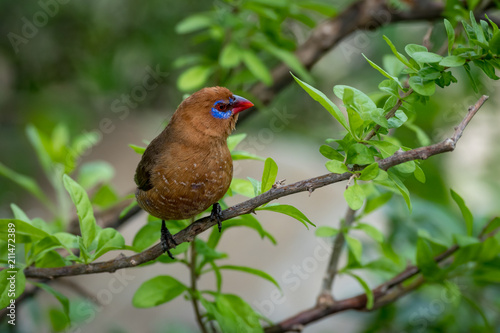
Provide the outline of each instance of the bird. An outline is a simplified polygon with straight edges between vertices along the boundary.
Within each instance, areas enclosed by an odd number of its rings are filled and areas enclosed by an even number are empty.
[[[137,186],[135,194],[139,206],[153,216],[162,220],[160,233],[162,249],[174,260],[169,248],[177,245],[166,225],[165,221],[192,218],[212,206],[211,218],[216,221],[221,232],[221,208],[218,202],[226,193],[231,183],[233,172],[232,158],[227,143],[227,138],[234,129],[240,112],[255,105],[249,100],[234,94],[227,88],[216,86],[204,88],[192,94],[181,102],[165,129],[147,146],[136,169],[134,180]]]

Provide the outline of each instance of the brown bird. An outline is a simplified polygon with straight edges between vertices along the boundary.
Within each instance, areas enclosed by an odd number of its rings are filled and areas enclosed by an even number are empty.
[[[166,227],[165,220],[174,220],[191,218],[213,205],[211,217],[218,222],[219,232],[221,228],[220,217],[221,209],[218,202],[228,190],[232,179],[233,170],[232,159],[226,141],[229,134],[233,131],[240,112],[254,106],[251,102],[233,93],[225,87],[209,87],[200,90],[184,100],[175,112],[166,128],[148,145],[137,167],[134,179],[137,185],[136,196],[139,206],[155,217],[162,219],[161,236],[161,244],[170,257],[173,258],[169,250],[169,242],[174,248],[177,244]]]

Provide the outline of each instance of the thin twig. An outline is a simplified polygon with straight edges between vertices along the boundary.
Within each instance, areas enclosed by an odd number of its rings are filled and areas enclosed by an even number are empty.
[[[152,247],[140,253],[127,257],[120,257],[110,261],[85,264],[79,264],[61,267],[47,268],[27,267],[24,271],[26,277],[39,278],[54,278],[64,276],[100,273],[105,272],[113,272],[119,269],[136,266],[155,259],[163,253],[161,244],[157,244]],[[253,211],[258,207],[273,200],[296,193],[309,191],[351,178],[351,173],[347,172],[343,174],[331,173],[297,182],[281,187],[272,189],[258,196],[224,210],[221,214],[221,222]],[[378,161],[379,168],[385,170],[402,163],[418,159],[422,160],[441,153],[453,151],[465,128],[475,114],[489,97],[483,95],[473,107],[469,108],[468,114],[456,129],[453,137],[432,145],[407,151],[399,151],[391,156]],[[217,223],[209,217],[205,217],[198,220],[176,234],[174,238],[177,244],[193,241],[194,237]]]
[[[344,218],[341,222],[341,227],[338,234],[337,234],[333,244],[332,254],[331,254],[325,275],[323,279],[321,290],[317,300],[317,303],[321,305],[328,305],[335,301],[331,292],[332,288],[332,285],[338,271],[338,266],[340,257],[345,241],[344,230],[349,228],[355,220],[355,215],[356,211],[348,207],[346,214]]]
[[[194,240],[191,244],[191,255],[189,269],[190,267],[190,272],[191,288],[192,292],[191,299],[195,314],[198,325],[203,333],[208,333],[208,332],[203,322],[202,317],[199,306],[197,297],[193,294],[197,292],[197,283],[198,275],[196,271],[197,252],[196,251],[195,244]]]

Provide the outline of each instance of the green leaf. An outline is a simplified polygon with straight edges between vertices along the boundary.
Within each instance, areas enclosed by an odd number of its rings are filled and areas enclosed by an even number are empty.
[[[412,58],[416,60],[417,62],[426,63],[433,63],[440,62],[443,58],[442,56],[431,52],[423,51],[425,52],[415,52],[412,54]]]
[[[97,185],[101,183],[105,183],[111,180],[114,176],[114,169],[108,162],[102,161],[94,161],[83,164],[80,168],[78,174],[78,182],[82,187],[86,189],[90,189]]]
[[[444,25],[446,30],[448,41],[448,55],[450,55],[454,44],[455,38],[455,32],[453,27],[451,23],[446,19],[444,19]]]
[[[3,309],[12,304],[10,299],[16,299],[24,292],[25,286],[25,275],[21,269],[17,270],[4,269],[0,271],[0,308]],[[15,286],[15,293],[11,289],[11,282],[14,282]]]
[[[235,67],[239,65],[241,61],[241,49],[234,43],[228,43],[222,50],[219,57],[219,63],[222,68],[231,68]]]
[[[186,70],[179,76],[177,82],[177,86],[180,90],[185,92],[189,91],[193,91],[198,89],[204,86],[210,75],[213,71],[212,67],[204,65],[197,65]]]
[[[125,241],[122,235],[116,230],[112,228],[105,228],[98,233],[97,240],[97,244],[96,251],[93,257],[95,259],[112,250],[118,249],[122,249],[125,245]]]
[[[415,163],[415,168],[414,175],[417,180],[422,183],[424,183],[426,182],[426,178],[425,174],[421,168],[416,164]]]
[[[485,228],[483,233],[486,235],[500,227],[500,219],[499,217],[495,217],[495,218],[488,222],[488,226]]]
[[[262,193],[261,188],[261,182],[251,177],[247,177],[247,178],[250,182],[253,188],[254,192],[254,196],[260,195]]]
[[[435,262],[434,257],[432,250],[428,241],[423,238],[419,237],[417,241],[416,261],[417,265],[421,271],[424,276],[425,277],[431,280],[436,280],[440,275],[441,270],[437,263]]]
[[[344,197],[350,208],[354,210],[357,210],[361,208],[363,204],[366,197],[366,196],[363,190],[360,185],[356,184],[352,184],[354,185],[348,187],[344,192]]]
[[[67,320],[69,320],[70,310],[70,303],[68,298],[64,295],[47,284],[38,282],[30,281],[30,283],[36,286],[53,295],[61,304],[63,308],[63,312],[66,316]]]
[[[93,241],[96,235],[96,222],[93,211],[92,206],[87,194],[83,188],[76,182],[67,175],[65,174],[63,177],[63,183],[71,198],[76,207],[77,213],[79,220],[80,228],[84,246],[88,249]]]
[[[328,145],[321,145],[319,150],[322,155],[329,159],[333,160],[344,161],[344,156],[335,149],[332,147]]]
[[[374,162],[363,169],[361,172],[359,179],[364,181],[368,181],[373,179],[377,177],[379,173],[379,170],[378,163]]]
[[[196,14],[187,17],[181,21],[176,25],[175,29],[178,34],[185,34],[193,32],[209,27],[214,23],[213,18],[205,14]]]
[[[493,35],[492,39],[489,42],[489,46],[492,51],[493,52],[498,55],[500,52],[500,31],[496,31]]]
[[[225,265],[217,267],[221,270],[226,269],[239,271],[255,275],[260,277],[270,282],[276,286],[280,291],[282,289],[281,288],[278,283],[272,276],[265,272],[258,269],[248,267],[244,266],[226,265]]]
[[[143,147],[132,144],[129,144],[130,149],[131,148],[137,153],[141,155],[145,152],[146,148],[147,147]]]
[[[346,165],[342,162],[337,160],[330,160],[325,163],[325,165],[329,172],[340,174],[347,172],[349,172],[349,170]]]
[[[475,93],[479,93],[478,85],[477,84],[474,78],[471,73],[470,65],[467,63],[465,63],[463,67],[464,67],[465,71],[471,82],[471,87],[472,85],[473,90]]]
[[[388,173],[389,177],[394,183],[400,192],[404,199],[407,205],[410,212],[412,211],[412,205],[410,199],[410,195],[408,190],[401,180],[394,173],[389,171]]]
[[[242,133],[240,134],[230,135],[227,139],[227,143],[228,147],[231,152],[246,138],[247,134],[246,133]]]
[[[215,302],[210,302],[203,298],[199,299],[207,311],[209,315],[215,318],[222,332],[255,333],[264,333],[259,321],[259,316],[246,302],[236,295],[228,294],[218,294],[216,297]]]
[[[119,217],[121,219],[128,214],[129,211],[134,207],[138,205],[138,204],[134,197],[134,200],[131,201],[130,204],[121,211]]]
[[[15,204],[13,202],[10,206],[13,213],[15,219],[23,221],[31,224],[31,221],[24,211],[19,207]]]
[[[358,263],[361,263],[362,255],[362,243],[357,239],[345,234],[345,238],[348,248],[355,259]]]
[[[310,73],[298,59],[294,53],[282,48],[276,47],[272,42],[266,39],[261,43],[259,43],[259,46],[283,62],[293,71],[303,78],[308,81],[312,81],[313,79]]]
[[[473,63],[479,68],[491,79],[496,80],[500,79],[500,77],[499,77],[496,75],[494,66],[488,61],[480,60],[473,60]]]
[[[51,203],[47,198],[47,196],[41,189],[38,185],[35,180],[27,176],[20,174],[13,170],[0,163],[0,175],[3,176],[12,181],[33,195],[43,203],[49,207],[51,207]]]
[[[41,165],[47,177],[50,179],[52,178],[53,170],[53,163],[51,158],[46,148],[43,143],[42,138],[36,127],[32,125],[28,125],[26,129],[26,133],[31,144],[35,150]]]
[[[413,58],[413,55],[418,52],[428,52],[427,48],[421,45],[415,44],[409,44],[405,46],[405,50],[408,55]]]
[[[35,241],[49,236],[47,232],[35,227],[27,222],[15,219],[0,219],[0,233],[1,239],[7,240],[10,229],[15,229],[15,243],[31,243]],[[14,224],[14,228],[12,228],[12,224]]]
[[[363,279],[359,276],[349,271],[349,272],[346,273],[354,278],[355,278],[362,287],[365,292],[367,298],[366,307],[367,310],[371,310],[373,308],[374,302],[374,297],[373,292],[364,279]]]
[[[253,51],[249,50],[242,50],[242,59],[245,65],[254,76],[268,86],[272,84],[272,77],[270,71],[262,61]]]
[[[188,287],[171,276],[161,275],[148,280],[142,284],[134,294],[132,302],[135,307],[142,308],[147,308],[152,307],[171,301],[188,289]]]
[[[366,215],[374,211],[385,204],[386,203],[392,198],[393,193],[391,192],[385,192],[373,198],[368,198],[362,215]]]
[[[439,62],[439,65],[446,67],[459,67],[464,65],[466,61],[465,58],[458,56],[448,56],[444,58]]]
[[[252,160],[265,161],[265,159],[259,156],[258,156],[246,151],[237,150],[233,150],[231,153],[231,158],[232,156],[233,161],[240,160],[250,159]]]
[[[284,214],[296,219],[301,222],[308,228],[308,224],[309,224],[315,227],[315,224],[310,221],[300,210],[295,207],[290,205],[278,204],[270,204],[263,207],[260,207],[255,210],[264,210],[276,212]]]
[[[295,80],[313,99],[321,104],[347,131],[349,131],[349,127],[346,119],[344,115],[340,110],[325,94],[313,87],[297,78],[291,72],[291,74]]]
[[[338,229],[327,226],[320,226],[316,229],[315,234],[318,237],[332,237],[337,235],[339,231]]]
[[[109,184],[105,184],[98,189],[94,194],[91,199],[91,203],[97,206],[102,209],[106,209],[116,204],[119,200],[118,194],[116,192]]]
[[[383,243],[384,241],[384,236],[382,232],[375,227],[371,225],[363,223],[359,223],[353,228],[364,231],[367,235],[374,239],[377,243]]]
[[[454,190],[450,189],[450,192],[453,199],[459,207],[463,217],[465,221],[467,233],[468,236],[472,236],[473,230],[473,218],[472,214],[467,206],[466,206],[465,202],[460,195],[455,192]]]
[[[347,152],[347,163],[350,164],[366,165],[374,162],[373,151],[370,150],[365,144],[355,143],[350,146]]]
[[[405,65],[409,68],[415,69],[414,68],[412,65],[403,54],[399,53],[393,44],[389,39],[388,37],[384,35],[383,38],[389,46],[396,57]]]
[[[216,250],[208,245],[206,242],[198,238],[196,239],[195,240],[195,244],[196,252],[206,260],[204,261],[211,261],[219,259],[227,258],[227,254]]]
[[[435,93],[436,87],[436,85],[434,81],[424,81],[422,77],[418,76],[411,76],[409,80],[409,84],[412,89],[417,93],[423,96],[431,96]]]
[[[261,188],[262,193],[267,191],[271,189],[276,180],[277,175],[278,171],[278,167],[274,160],[271,158],[267,158],[265,162],[263,173],[262,177]]]
[[[254,187],[250,181],[246,179],[233,178],[231,182],[230,188],[234,194],[235,193],[240,194],[248,197],[251,198],[255,197]]]
[[[403,87],[401,83],[397,77],[391,75],[384,70],[379,66],[370,60],[363,54],[362,54],[364,58],[368,61],[371,66],[377,70],[383,75],[389,79],[390,79],[397,83],[402,90],[403,88]]]

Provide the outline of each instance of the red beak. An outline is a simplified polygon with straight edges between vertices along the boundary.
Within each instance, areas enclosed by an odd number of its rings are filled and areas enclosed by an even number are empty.
[[[240,96],[234,94],[235,100],[233,103],[233,110],[232,108],[233,114],[236,114],[249,108],[253,106],[254,106],[254,104],[248,100]]]

